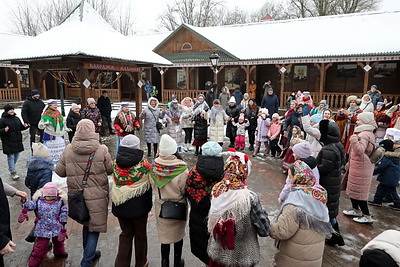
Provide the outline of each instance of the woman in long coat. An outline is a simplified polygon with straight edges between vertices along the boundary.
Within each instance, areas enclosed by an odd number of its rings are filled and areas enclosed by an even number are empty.
[[[255,138],[255,133],[257,126],[257,122],[259,110],[260,110],[256,103],[254,98],[250,98],[248,102],[248,106],[245,111],[245,115],[248,120],[250,124],[247,128],[248,132],[249,141],[250,147],[249,145],[249,150],[252,151],[254,150]]]
[[[22,140],[22,135],[21,131],[28,129],[28,125],[23,125],[20,119],[15,114],[13,106],[8,104],[4,106],[4,111],[1,117],[0,122],[0,135],[3,147],[3,153],[7,155],[8,165],[9,170],[11,178],[16,181],[19,177],[16,173],[15,166],[19,157],[20,152],[24,151]]]
[[[177,100],[173,100],[170,105],[170,108],[166,111],[164,119],[166,121],[167,125],[167,131],[170,136],[175,140],[176,140],[178,147],[178,152],[181,153],[182,151],[182,109],[180,108]]]
[[[159,215],[163,204],[166,200],[176,202],[183,203],[187,206],[187,201],[185,195],[185,189],[188,172],[187,166],[180,156],[177,152],[177,143],[169,136],[165,134],[161,136],[159,151],[159,156],[155,159],[150,171],[152,185],[155,198],[155,206],[156,222],[159,240],[161,244],[162,267],[169,267],[170,244],[174,244],[174,266],[179,267],[184,267],[184,261],[182,255],[183,239],[185,235],[185,231],[186,221],[180,220],[161,218]]]
[[[83,224],[83,258],[81,262],[81,267],[90,267],[95,259],[100,257],[100,251],[96,251],[99,234],[107,232],[107,221],[109,198],[109,187],[108,176],[113,172],[112,161],[111,157],[108,151],[108,147],[99,143],[99,134],[95,132],[95,127],[92,121],[83,118],[78,124],[74,138],[71,144],[67,145],[56,167],[55,172],[61,177],[67,177],[68,194],[75,194],[83,190],[83,195],[90,217],[88,221],[80,223]],[[83,186],[83,180],[89,157],[94,154],[87,183]]]
[[[147,107],[144,109],[140,115],[140,119],[144,120],[143,126],[144,126],[143,133],[144,131],[144,140],[147,144],[148,152],[147,156],[151,158],[151,146],[153,143],[154,153],[154,158],[157,151],[158,144],[160,141],[160,132],[157,128],[156,125],[159,120],[164,118],[165,112],[158,108],[159,102],[155,97],[150,97]]]
[[[76,127],[79,121],[82,119],[80,113],[80,108],[77,104],[73,103],[71,105],[71,108],[66,120],[67,126],[67,127],[72,130],[68,132],[68,135],[70,143],[72,142],[72,139],[75,134],[76,130]]]
[[[220,101],[216,98],[213,103],[213,107],[211,108],[210,115],[210,128],[209,141],[214,141],[218,143],[219,143],[221,147],[223,144],[224,134],[224,130],[225,124],[229,117],[228,116],[220,104]]]
[[[197,98],[197,101],[193,108],[193,116],[194,132],[194,136],[193,147],[194,145],[196,150],[195,152],[195,156],[201,154],[201,146],[205,143],[207,142],[208,126],[209,109],[210,109],[208,105],[205,101],[204,99],[204,95],[200,94],[199,94]]]
[[[226,132],[226,136],[230,139],[230,143],[229,147],[233,148],[235,143],[236,133],[237,127],[234,126],[231,119],[234,119],[236,123],[237,122],[240,114],[240,109],[238,105],[236,104],[235,97],[232,96],[229,101],[229,105],[226,109],[226,113],[230,118],[227,123]]]
[[[343,213],[348,216],[354,216],[353,221],[364,224],[372,224],[373,221],[369,212],[367,200],[368,200],[374,168],[374,163],[371,162],[369,156],[374,149],[375,137],[373,132],[377,127],[373,113],[369,112],[364,112],[359,114],[357,120],[357,126],[354,130],[354,134],[349,138],[350,144],[350,150],[348,168],[347,166],[348,174],[346,193],[350,198],[352,204],[352,208],[348,210],[344,210]]]
[[[219,95],[219,99],[220,103],[224,110],[225,110],[228,105],[229,99],[230,99],[230,95],[229,88],[225,86],[222,88],[222,92]]]
[[[182,127],[185,133],[185,138],[183,146],[183,148],[185,152],[189,150],[190,151],[192,150],[191,143],[192,143],[193,129],[193,123],[192,119],[193,107],[194,104],[192,98],[188,97],[186,97],[181,101],[182,115]]]
[[[203,155],[199,155],[198,161],[189,173],[189,176],[186,185],[186,195],[191,207],[189,218],[189,231],[191,250],[193,254],[205,264],[209,264],[209,258],[207,254],[207,247],[209,236],[207,225],[208,220],[207,218],[211,203],[210,198],[211,192],[214,185],[221,180],[224,172],[224,161],[221,155],[222,147],[217,142],[209,141],[202,146]]]
[[[286,146],[287,149],[290,145],[290,141],[292,137],[292,130],[288,130],[291,129],[295,126],[298,126],[302,131],[303,129],[301,119],[303,111],[303,108],[302,110],[303,105],[302,104],[298,104],[295,109],[294,112],[291,113],[285,121],[285,122],[282,129],[285,133],[284,134],[288,136]]]

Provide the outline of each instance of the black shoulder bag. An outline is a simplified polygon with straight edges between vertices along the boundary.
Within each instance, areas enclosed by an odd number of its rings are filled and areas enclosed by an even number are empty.
[[[68,216],[74,220],[78,222],[84,222],[89,220],[90,219],[90,215],[85,202],[84,195],[83,196],[84,189],[79,192],[74,194],[68,194],[68,205],[69,207],[68,212]],[[89,175],[90,170],[94,156],[95,152],[92,152],[89,157],[82,182],[82,185],[86,185]]]
[[[187,214],[186,204],[178,202],[168,201],[164,201],[161,206],[161,208],[159,216],[160,218],[169,219],[181,220],[186,221],[187,219]],[[160,189],[158,187],[159,199],[162,200],[161,195]]]

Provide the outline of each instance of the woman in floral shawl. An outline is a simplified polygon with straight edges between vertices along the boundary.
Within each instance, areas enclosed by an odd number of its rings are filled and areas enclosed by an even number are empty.
[[[182,160],[181,156],[177,152],[177,142],[168,135],[165,134],[161,136],[159,145],[158,154],[151,167],[150,173],[151,177],[151,181],[155,197],[155,210],[156,222],[161,248],[162,267],[169,265],[170,244],[174,244],[174,266],[179,267],[184,267],[184,261],[182,255],[183,239],[185,235],[185,231],[186,221],[180,220],[162,218],[159,216],[162,205],[166,200],[176,202],[187,204],[185,193],[186,182],[188,175],[188,171],[186,163]]]
[[[215,184],[212,190],[212,196],[208,224],[208,231],[212,233],[209,239],[207,252],[210,259],[208,267],[239,266],[244,267],[253,266],[259,262],[260,256],[260,249],[258,241],[257,234],[264,237],[268,235],[269,231],[269,221],[267,217],[267,213],[263,210],[257,195],[247,188],[246,180],[251,171],[251,163],[247,154],[237,152],[232,148],[227,152],[221,153],[229,156],[225,164],[224,176],[221,182]]]
[[[64,135],[66,128],[63,115],[57,110],[57,101],[48,102],[48,106],[43,113],[39,122],[38,128],[44,130],[43,139],[43,144],[48,148],[50,153],[49,158],[56,165],[65,147]]]
[[[186,194],[191,206],[189,218],[189,232],[191,248],[191,252],[205,264],[209,264],[209,258],[207,254],[207,246],[209,235],[207,228],[207,218],[211,203],[210,200],[211,191],[214,185],[221,180],[224,170],[224,162],[221,154],[222,148],[216,141],[209,141],[202,146],[202,150],[203,154],[199,156],[197,163],[189,173],[188,179],[186,185]]]
[[[118,137],[117,140],[117,148],[116,146],[117,152],[121,141],[123,137],[132,134],[133,136],[135,128],[139,128],[140,124],[139,123],[136,119],[134,114],[129,110],[129,103],[124,103],[126,104],[122,104],[120,109],[115,118],[114,123],[114,127],[117,132]]]
[[[140,142],[139,138],[133,135],[126,135],[121,141],[121,145],[117,153],[116,159],[113,164],[113,170],[114,181],[111,192],[112,208],[112,212],[118,219],[122,231],[119,237],[119,241],[118,252],[115,261],[115,266],[130,266],[132,253],[133,239],[135,246],[135,266],[148,266],[147,253],[147,237],[146,230],[148,215],[152,207],[152,192],[149,177],[150,165],[147,160],[143,157],[144,151],[140,149]]]
[[[88,98],[87,101],[87,106],[83,109],[81,111],[81,115],[83,119],[88,119],[92,121],[94,123],[95,127],[95,132],[99,134],[102,123],[102,117],[100,111],[96,106],[96,100],[95,102],[94,98]]]
[[[275,263],[277,266],[316,267],[322,266],[322,260],[325,243],[325,235],[335,232],[334,231],[329,221],[329,216],[326,204],[327,200],[327,193],[325,189],[317,184],[313,172],[308,165],[298,159],[289,169],[289,173],[291,185],[290,193],[287,198],[283,203],[277,217],[270,225],[271,229],[270,236],[276,240],[277,248],[278,249],[275,255]]]

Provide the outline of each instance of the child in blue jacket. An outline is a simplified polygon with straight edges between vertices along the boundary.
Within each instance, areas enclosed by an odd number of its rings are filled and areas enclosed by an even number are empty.
[[[394,203],[395,204],[389,205],[389,208],[400,211],[400,198],[396,191],[396,187],[399,187],[400,171],[400,152],[394,152],[394,145],[393,141],[389,140],[383,140],[378,144],[384,147],[386,151],[384,156],[381,160],[376,166],[374,170],[374,175],[379,174],[377,180],[380,182],[377,188],[373,201],[367,202],[372,205],[378,206],[382,206],[382,201],[383,197],[387,194],[391,195]]]

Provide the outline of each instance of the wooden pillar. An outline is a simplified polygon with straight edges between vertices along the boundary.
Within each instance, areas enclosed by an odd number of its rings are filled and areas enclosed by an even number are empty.
[[[121,101],[121,79],[123,74],[121,74],[120,78],[118,78],[117,82],[118,96],[118,101]]]
[[[136,117],[137,115],[138,117],[142,110],[142,88],[138,87],[136,83],[134,83],[134,87],[136,88],[135,98],[136,112]],[[141,78],[141,72],[137,72],[137,80],[139,81]]]
[[[293,64],[287,64],[289,65],[281,64],[283,65],[275,64],[275,66],[279,71],[281,75],[281,79],[280,96],[280,106],[283,107],[285,106],[284,98],[284,94],[285,78],[285,72],[291,68]],[[284,72],[283,69],[281,68],[285,68]]]
[[[361,63],[363,62],[358,62],[357,65],[361,67],[363,69],[364,73],[364,79],[363,92],[365,95],[368,90],[369,76],[369,71],[374,67],[379,64],[379,62],[375,62],[371,64],[369,63],[371,62],[366,62],[366,64]],[[371,66],[369,67],[371,68],[366,68],[367,65]]]
[[[33,69],[29,69],[28,71],[29,77],[29,81],[31,89],[31,90],[36,89],[36,85],[34,77],[34,71]]]
[[[43,99],[47,99],[47,95],[46,84],[46,80],[44,79],[43,78],[42,83],[43,95]]]
[[[22,99],[21,88],[21,83],[20,78],[21,74],[16,74],[17,81],[18,93],[18,98],[21,102]]]
[[[185,70],[186,78],[186,89],[188,92],[189,94],[190,86],[190,69],[191,68],[187,67],[182,68]]]
[[[90,96],[90,89],[86,88],[83,84],[84,81],[89,77],[89,73],[88,69],[83,68],[83,66],[80,66],[79,69],[79,77],[81,93],[81,104],[82,108],[86,107],[87,105],[87,101],[86,101]]]
[[[332,66],[332,63],[327,64],[323,63],[319,64],[315,63],[314,66],[317,67],[320,72],[319,90],[319,97],[318,102],[322,100],[323,93],[325,90],[326,72],[327,69]]]
[[[243,66],[242,64],[241,68],[245,71],[246,77],[246,91],[248,94],[249,90],[250,76],[250,66],[248,65]]]
[[[169,68],[157,67],[157,70],[160,72],[161,76],[161,91],[160,89],[161,97],[161,102],[164,102],[164,93],[165,83],[164,76],[168,69]]]

